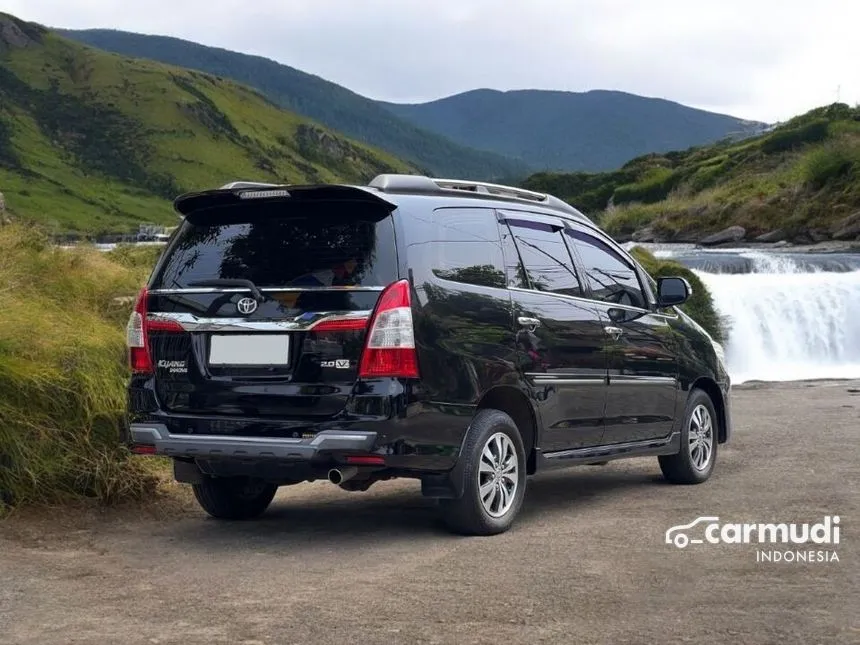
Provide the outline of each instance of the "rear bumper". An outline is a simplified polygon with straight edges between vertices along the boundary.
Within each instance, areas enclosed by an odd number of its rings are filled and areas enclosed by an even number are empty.
[[[129,427],[129,438],[133,445],[154,446],[156,454],[170,457],[204,459],[237,459],[303,461],[310,461],[329,453],[356,451],[366,453],[373,450],[377,442],[377,433],[369,431],[324,430],[309,438],[297,438],[243,437],[219,435],[205,435],[171,434],[166,425],[157,423],[132,423]]]

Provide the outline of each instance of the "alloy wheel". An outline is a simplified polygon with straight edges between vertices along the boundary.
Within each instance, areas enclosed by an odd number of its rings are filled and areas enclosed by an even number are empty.
[[[713,453],[713,445],[714,437],[711,413],[706,406],[700,404],[695,407],[690,418],[688,431],[689,453],[693,465],[697,470],[702,471],[708,467]]]
[[[513,504],[517,493],[519,469],[518,459],[516,449],[510,438],[504,433],[499,432],[492,435],[487,441],[482,449],[478,473],[478,489],[483,508],[491,517],[498,518],[506,514]]]

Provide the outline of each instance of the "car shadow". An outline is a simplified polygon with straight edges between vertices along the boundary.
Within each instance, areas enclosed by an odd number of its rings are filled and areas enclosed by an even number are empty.
[[[252,521],[225,522],[212,519],[202,514],[162,529],[173,540],[181,541],[184,547],[210,550],[235,549],[238,544],[251,548],[263,548],[268,544],[279,548],[330,545],[342,549],[381,540],[387,541],[446,538],[453,540],[469,538],[450,534],[442,523],[437,501],[422,497],[417,484],[413,487],[379,492],[375,494],[352,493],[316,499],[307,495],[278,498],[263,516]],[[524,506],[512,531],[520,530],[534,517],[546,518],[559,513],[580,512],[592,505],[643,487],[660,486],[666,484],[660,475],[640,470],[584,467],[542,474],[529,480]]]

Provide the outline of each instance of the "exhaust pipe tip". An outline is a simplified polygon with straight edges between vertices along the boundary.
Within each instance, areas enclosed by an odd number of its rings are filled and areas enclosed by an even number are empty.
[[[340,485],[353,477],[358,473],[358,469],[354,467],[347,467],[349,468],[340,469],[334,468],[328,471],[328,478],[330,482],[336,485]]]

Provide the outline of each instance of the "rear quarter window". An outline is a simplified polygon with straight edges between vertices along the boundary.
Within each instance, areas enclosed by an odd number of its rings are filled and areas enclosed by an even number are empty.
[[[434,276],[440,279],[486,287],[506,288],[502,248],[495,210],[480,208],[439,208],[433,212],[432,238],[429,242],[430,250],[428,259]]]

